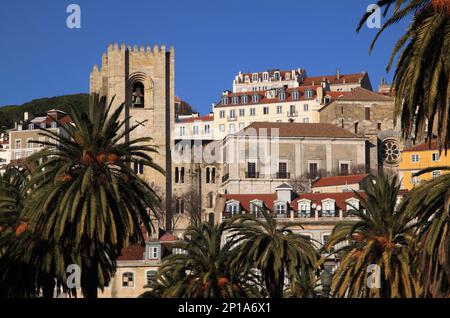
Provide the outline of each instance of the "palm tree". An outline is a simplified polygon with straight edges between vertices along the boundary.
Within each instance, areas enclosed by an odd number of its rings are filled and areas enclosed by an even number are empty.
[[[416,239],[417,247],[417,260],[421,269],[424,292],[426,296],[439,297],[450,297],[450,200],[450,174],[445,174],[437,178],[429,181],[419,187],[413,189],[405,202],[406,212],[410,217],[416,219],[417,235]],[[430,172],[434,170],[450,170],[450,167],[437,167],[423,170],[417,174],[422,174]]]
[[[264,219],[259,219],[252,215],[239,215],[232,221],[234,225],[230,230],[231,238],[237,241],[236,256],[229,265],[237,272],[249,272],[254,269],[258,271],[267,293],[272,298],[282,298],[285,294],[285,285],[288,280],[288,289],[290,296],[308,296],[317,269],[318,253],[308,238],[294,233],[292,229],[294,226],[301,227],[299,223],[287,223],[279,225],[276,219],[271,216],[266,208],[260,208]]]
[[[218,225],[212,225],[207,223],[190,226],[185,234],[185,240],[172,246],[183,250],[184,254],[174,254],[165,258],[163,263],[159,270],[151,292],[146,294],[147,297],[167,297],[208,298],[221,298],[254,297],[259,295],[257,286],[251,274],[245,273],[237,273],[230,270],[229,263],[235,256],[235,239],[231,239],[222,244],[223,239],[232,226],[230,222],[225,221]]]
[[[393,50],[387,69],[389,72],[396,56],[399,56],[394,76],[395,106],[395,118],[401,114],[401,127],[405,138],[412,136],[416,139],[422,139],[426,127],[427,129],[427,136],[431,141],[433,134],[433,126],[437,121],[437,133],[440,147],[447,149],[450,145],[450,122],[449,118],[450,108],[450,31],[450,2],[446,0],[380,0],[377,5],[385,7],[385,16],[391,6],[394,6],[393,14],[384,24],[372,43],[371,50],[379,36],[385,29],[403,19],[414,12],[414,18],[407,31],[399,40]],[[371,14],[364,15],[358,27],[358,32]]]
[[[325,247],[328,251],[332,251],[340,256],[340,264],[334,275],[332,283],[332,292],[335,297],[416,297],[420,296],[420,287],[418,281],[418,272],[411,255],[411,249],[414,237],[411,228],[411,219],[407,217],[402,206],[397,206],[397,199],[400,187],[396,176],[390,179],[384,175],[380,175],[364,188],[365,192],[364,196],[356,192],[360,202],[360,209],[349,210],[349,216],[358,217],[358,221],[342,221],[336,225]],[[368,286],[368,279],[373,278],[374,273],[368,270],[372,264],[377,265],[380,285],[375,288]]]
[[[97,297],[98,288],[102,289],[108,283],[115,268],[115,261],[123,248],[130,243],[143,242],[142,226],[148,232],[152,232],[151,214],[158,215],[160,200],[147,182],[137,176],[130,165],[139,163],[163,173],[162,169],[154,163],[150,155],[158,153],[149,143],[151,138],[143,138],[127,141],[125,137],[138,126],[127,127],[128,118],[119,120],[125,105],[121,105],[115,110],[111,111],[112,101],[107,105],[105,97],[99,98],[93,94],[88,105],[79,108],[71,107],[70,113],[73,123],[61,127],[62,133],[58,134],[46,129],[40,134],[48,140],[38,143],[49,147],[30,157],[31,161],[41,161],[23,191],[32,191],[24,207],[24,214],[29,220],[29,229],[43,240],[52,244],[57,243],[66,254],[64,258],[82,267],[81,286],[85,297]],[[59,274],[65,276],[64,268],[59,266]]]

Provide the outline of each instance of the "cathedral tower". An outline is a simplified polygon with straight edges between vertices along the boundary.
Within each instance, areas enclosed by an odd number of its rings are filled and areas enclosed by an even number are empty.
[[[150,46],[144,47],[127,47],[123,44],[119,47],[117,43],[109,46],[107,52],[103,54],[101,68],[95,65],[90,75],[90,92],[107,97],[108,103],[114,97],[113,110],[123,103],[127,104],[123,117],[131,116],[130,126],[139,125],[127,138],[133,139],[143,137],[152,137],[154,145],[158,148],[159,154],[153,156],[155,160],[166,172],[166,177],[150,168],[137,165],[134,169],[138,173],[164,195],[166,199],[166,229],[171,230],[171,223],[172,213],[171,208],[172,190],[171,161],[172,135],[174,120],[174,67],[175,59],[173,46],[167,51],[164,44],[159,48],[156,44],[152,50]]]

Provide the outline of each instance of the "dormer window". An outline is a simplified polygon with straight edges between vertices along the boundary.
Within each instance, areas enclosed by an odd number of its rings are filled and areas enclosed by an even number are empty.
[[[298,209],[299,217],[310,217],[311,215],[311,201],[309,200],[300,200]]]
[[[313,91],[311,90],[306,90],[305,93],[305,98],[310,99],[313,97]]]
[[[294,91],[292,94],[292,99],[294,100],[298,100],[299,98],[299,92],[298,91]]]
[[[275,204],[275,211],[277,215],[286,215],[287,213],[287,204],[284,202],[280,202]]]
[[[158,260],[159,258],[159,247],[157,246],[149,246],[148,249],[148,259],[153,260]]]
[[[254,103],[258,103],[260,99],[260,96],[256,94],[252,96],[252,102]]]
[[[246,75],[245,78],[245,82],[250,82],[250,79],[248,75]]]
[[[263,75],[263,79],[264,81],[268,81],[269,79],[269,74],[266,72],[264,72]]]
[[[257,82],[258,80],[258,75],[259,74],[256,73],[252,74],[252,80],[253,82]]]
[[[331,199],[327,199],[322,201],[322,216],[325,217],[334,217],[335,215],[335,201]]]
[[[29,130],[34,130],[35,128],[34,129],[34,124],[30,123],[32,124],[29,124],[29,128],[28,126]]]
[[[275,81],[279,81],[280,79],[280,72],[275,72],[274,75],[274,79]]]
[[[234,215],[240,213],[240,202],[236,201],[231,201],[227,203],[226,210],[229,213],[233,216]]]
[[[222,104],[224,105],[228,105],[229,101],[228,97],[223,97],[222,100]]]
[[[233,104],[238,104],[239,102],[239,96],[233,96],[232,100]]]
[[[251,213],[256,215],[257,216],[263,207],[263,202],[259,200],[254,200],[250,202],[250,211]]]
[[[346,200],[346,211],[359,210],[359,200],[355,198],[351,198],[351,199]]]
[[[286,73],[285,76],[285,80],[290,80],[291,79],[290,74],[291,73]]]
[[[41,128],[45,129],[46,127],[46,123],[44,122],[40,124],[40,128]]]
[[[57,123],[53,121],[51,124],[51,128],[57,128]]]
[[[286,93],[285,92],[281,92],[279,95],[279,99],[282,101],[286,99]]]
[[[245,95],[244,96],[243,95],[241,99],[242,103],[246,104],[247,102],[248,104],[248,97],[249,96]]]

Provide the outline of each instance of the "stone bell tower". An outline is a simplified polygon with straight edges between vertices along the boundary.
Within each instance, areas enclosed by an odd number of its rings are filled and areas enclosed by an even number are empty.
[[[90,75],[90,92],[106,96],[109,103],[114,96],[113,110],[123,103],[127,106],[123,116],[131,116],[129,126],[140,125],[125,139],[134,139],[142,137],[151,137],[160,154],[152,155],[157,164],[166,171],[166,177],[150,168],[137,165],[134,169],[147,181],[163,193],[166,199],[166,229],[171,230],[172,219],[171,202],[172,197],[171,152],[173,139],[171,135],[174,127],[174,67],[175,59],[173,46],[168,52],[164,44],[159,48],[156,44],[152,50],[150,46],[144,47],[126,47],[123,43],[119,48],[118,44],[109,45],[107,52],[103,54],[101,68],[95,65]]]

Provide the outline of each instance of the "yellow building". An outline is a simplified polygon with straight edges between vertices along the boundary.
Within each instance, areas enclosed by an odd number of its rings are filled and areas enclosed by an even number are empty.
[[[399,166],[399,176],[402,180],[402,188],[409,190],[422,183],[436,177],[440,176],[442,172],[441,170],[437,170],[418,176],[413,176],[413,174],[427,168],[433,167],[450,166],[450,155],[445,155],[444,151],[440,156],[436,141],[432,141],[431,145],[427,142],[414,146],[414,147],[403,150],[402,155],[402,159]]]

